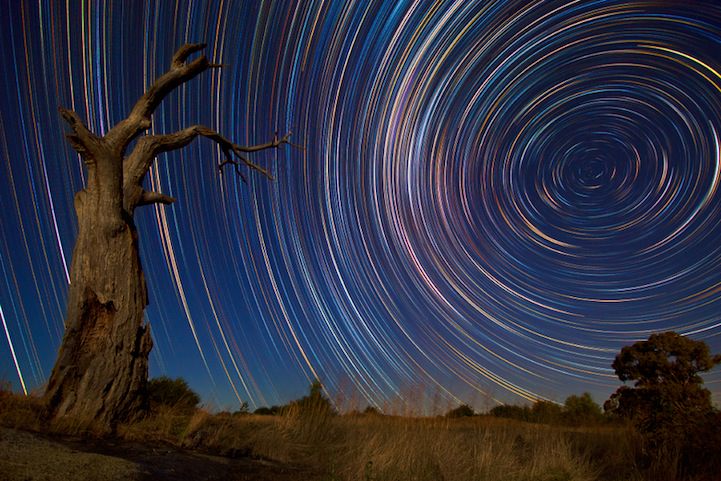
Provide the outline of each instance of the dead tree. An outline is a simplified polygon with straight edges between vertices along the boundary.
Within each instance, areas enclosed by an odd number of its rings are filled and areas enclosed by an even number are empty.
[[[164,98],[174,89],[204,72],[222,66],[210,62],[204,54],[190,61],[189,56],[203,49],[206,44],[186,44],[175,53],[169,70],[155,81],[136,103],[128,116],[102,137],[91,132],[74,111],[61,108],[60,114],[73,130],[66,135],[69,143],[81,156],[87,170],[87,184],[75,195],[74,204],[78,220],[78,235],[73,253],[64,337],[44,396],[51,417],[69,416],[113,428],[120,421],[134,418],[145,410],[147,403],[145,394],[148,372],[148,356],[153,345],[148,326],[143,324],[144,309],[148,303],[147,290],[139,256],[137,232],[133,217],[138,206],[173,203],[175,199],[162,193],[144,190],[143,180],[157,155],[184,147],[199,136],[208,138],[217,144],[225,155],[218,169],[230,166],[244,179],[239,167],[246,166],[270,178],[270,173],[247,158],[246,154],[289,144],[289,135],[256,146],[239,146],[208,127],[195,125],[174,133],[139,137],[130,153],[126,152],[131,141],[151,127],[151,116]]]

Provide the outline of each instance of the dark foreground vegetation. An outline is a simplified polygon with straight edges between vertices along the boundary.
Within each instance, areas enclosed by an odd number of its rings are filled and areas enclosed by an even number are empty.
[[[598,480],[708,481],[721,479],[721,415],[714,407],[698,373],[711,369],[721,358],[710,355],[705,345],[668,332],[627,347],[617,356],[614,367],[623,381],[633,381],[635,385],[621,387],[601,409],[588,394],[568,397],[563,405],[541,401],[529,406],[498,406],[484,414],[476,414],[471,406],[462,405],[434,417],[387,415],[372,407],[339,414],[318,383],[312,385],[307,395],[286,405],[259,409],[251,414],[245,405],[235,412],[211,413],[197,407],[198,398],[182,379],[159,378],[150,382],[151,414],[139,421],[119,425],[112,438],[121,443],[170,446],[237,459],[263,459],[291,467],[303,478],[326,481],[437,480],[585,481]],[[0,391],[0,424],[6,427],[46,433],[62,433],[96,439],[107,434],[80,420],[46,418],[40,399],[21,396],[4,389]],[[240,476],[234,479],[266,479]]]
[[[362,481],[401,480],[481,480],[572,481],[646,479],[634,460],[638,453],[638,438],[631,429],[621,426],[570,427],[528,423],[485,415],[457,417],[444,416],[420,418],[375,414],[335,414],[324,397],[318,397],[315,402],[292,403],[281,408],[277,415],[230,413],[211,414],[201,409],[190,411],[184,406],[155,405],[151,415],[142,421],[119,426],[115,436],[128,443],[149,442],[238,458],[254,457],[305,468],[303,478],[325,481],[356,480]],[[93,439],[104,434],[87,425],[44,421],[41,406],[36,400],[4,391],[1,395],[0,422],[6,426],[41,432],[70,433]]]
[[[603,416],[595,423],[576,422],[576,415],[565,406],[552,408],[561,415],[553,425],[533,418],[533,413],[545,411],[545,402],[513,410],[529,414],[528,421],[472,413],[472,409],[453,410],[442,416],[420,418],[382,415],[371,409],[368,413],[336,414],[325,397],[308,395],[305,402],[281,406],[275,416],[238,412],[212,414],[202,409],[190,409],[183,401],[178,405],[156,403],[150,416],[139,422],[119,426],[115,438],[124,442],[176,447],[234,458],[260,458],[300,469],[305,479],[328,481],[353,480],[429,480],[497,480],[542,481],[716,479],[716,472],[710,472],[700,464],[697,472],[676,477],[678,458],[650,456],[642,435],[630,425]],[[37,399],[2,391],[0,395],[0,423],[5,426],[40,432],[78,435],[93,443],[106,434],[82,423],[47,421],[43,418],[43,408]],[[711,468],[718,458],[720,442],[701,446]],[[707,434],[719,437],[710,428]]]

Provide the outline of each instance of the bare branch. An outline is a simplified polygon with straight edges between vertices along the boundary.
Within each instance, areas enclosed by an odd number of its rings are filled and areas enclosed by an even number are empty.
[[[148,205],[158,203],[168,205],[173,203],[177,200],[172,197],[158,192],[148,191],[143,191],[139,200],[136,206]]]
[[[89,130],[84,124],[76,112],[72,110],[63,107],[59,107],[59,112],[61,116],[73,129],[75,131],[79,133],[84,133],[88,135],[93,135]]]
[[[255,152],[272,148],[276,148],[284,144],[289,144],[289,139],[293,132],[289,132],[284,136],[280,139],[278,139],[278,132],[275,132],[273,140],[269,142],[264,144],[260,144],[252,146],[237,146],[237,152],[247,152],[245,153]]]
[[[75,111],[60,107],[59,112],[61,116],[70,126],[74,133],[66,134],[66,138],[73,148],[79,153],[84,156],[85,160],[88,161],[87,154],[95,153],[99,145],[99,138],[88,129]]]
[[[141,180],[158,154],[179,149],[187,145],[199,136],[205,137],[217,143],[226,158],[218,166],[221,171],[227,164],[232,164],[236,172],[244,182],[248,181],[239,169],[242,164],[262,174],[272,180],[273,176],[268,170],[252,162],[243,154],[276,148],[289,143],[290,133],[279,139],[277,135],[270,142],[252,146],[239,146],[217,132],[207,127],[200,125],[195,125],[171,134],[145,136],[140,139],[133,152],[127,158],[125,175],[126,181],[137,183]]]
[[[236,144],[217,132],[202,125],[196,125],[171,134],[147,135],[139,139],[134,149],[123,161],[122,168],[124,203],[128,209],[149,203],[169,203],[171,198],[158,193],[141,193],[143,180],[156,156],[161,153],[179,149],[187,145],[200,135],[214,141],[220,147],[225,159],[218,165],[221,172],[226,165],[232,164],[235,171],[243,181],[248,181],[239,168],[244,165],[272,179],[271,173],[264,168],[250,161],[244,154],[280,147],[285,144],[290,144],[290,132],[279,139],[277,132],[270,142],[251,146],[243,146]],[[206,44],[186,44],[179,48],[172,57],[170,69],[156,80],[135,104],[128,117],[113,127],[103,139],[111,150],[123,156],[126,148],[132,139],[151,126],[151,116],[160,103],[172,90],[208,69],[222,68],[222,64],[211,63],[205,55],[189,61],[191,55],[204,49]]]
[[[180,47],[174,54],[172,58],[171,65],[172,68],[179,68],[183,66],[187,58],[192,54],[199,51],[204,49],[208,45],[204,43],[199,43],[197,44],[186,44]]]
[[[203,55],[189,62],[185,62],[190,55],[205,48],[206,44],[186,44],[179,48],[173,56],[170,69],[153,83],[136,103],[127,118],[120,122],[106,135],[106,139],[114,146],[121,151],[125,149],[130,141],[143,131],[150,127],[150,117],[163,99],[174,89],[210,68],[221,68],[221,64],[210,63],[207,57]]]
[[[65,134],[66,139],[77,153],[82,155],[84,160],[89,152],[85,145],[77,134]]]

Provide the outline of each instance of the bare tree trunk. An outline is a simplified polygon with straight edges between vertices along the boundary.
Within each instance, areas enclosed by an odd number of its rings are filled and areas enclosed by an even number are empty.
[[[222,66],[210,63],[204,55],[186,63],[190,55],[203,49],[205,44],[188,44],[180,48],[173,57],[170,69],[156,80],[136,103],[128,117],[116,125],[102,138],[90,132],[75,112],[61,108],[60,113],[74,131],[66,136],[73,148],[83,157],[88,173],[87,186],[75,196],[75,205],[79,227],[70,273],[71,278],[64,337],[45,394],[48,410],[52,417],[70,416],[88,423],[94,423],[113,429],[118,422],[142,415],[147,405],[148,358],[152,345],[149,327],[143,325],[144,310],[148,302],[147,291],[138,251],[138,236],[133,219],[135,209],[142,205],[172,203],[175,199],[159,192],[148,192],[143,187],[143,179],[158,154],[182,148],[199,136],[210,139],[219,145],[226,158],[218,168],[231,164],[244,180],[239,166],[244,165],[269,177],[269,172],[248,160],[245,154],[289,144],[289,134],[263,144],[245,147],[237,145],[211,129],[198,124],[174,133],[141,136],[128,156],[125,152],[131,141],[150,127],[152,113],[169,92],[208,69]]]
[[[96,191],[81,191],[76,197],[76,210],[79,222],[79,231],[73,255],[65,334],[46,392],[49,409],[54,416],[70,416],[112,427],[119,421],[129,419],[145,411],[147,405],[145,391],[148,373],[148,358],[152,345],[149,326],[143,326],[144,310],[147,304],[147,291],[139,257],[137,232],[130,216],[123,219],[108,215],[106,204]]]

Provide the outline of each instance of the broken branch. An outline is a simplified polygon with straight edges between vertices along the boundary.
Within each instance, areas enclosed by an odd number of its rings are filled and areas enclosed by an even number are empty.
[[[204,54],[190,62],[185,62],[190,55],[205,48],[206,44],[186,44],[179,48],[173,56],[170,69],[153,83],[136,103],[127,118],[120,122],[105,136],[111,144],[120,147],[123,151],[134,137],[143,131],[150,127],[150,118],[162,100],[174,89],[210,68],[221,68],[221,64],[211,63]]]
[[[177,200],[172,197],[158,192],[148,191],[143,191],[139,200],[137,204],[138,206],[154,204],[159,203],[167,205],[171,204]]]
[[[83,156],[86,161],[90,160],[87,154],[94,153],[99,145],[99,140],[97,136],[90,131],[80,118],[77,113],[72,110],[61,107],[58,109],[61,116],[69,125],[72,129],[74,133],[66,134],[66,138],[74,149]]]

